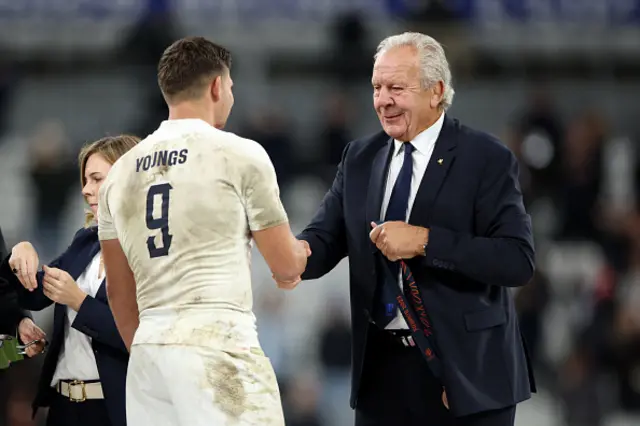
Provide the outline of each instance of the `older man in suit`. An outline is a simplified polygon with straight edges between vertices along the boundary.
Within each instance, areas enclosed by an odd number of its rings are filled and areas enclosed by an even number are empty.
[[[312,252],[302,279],[315,279],[329,272],[343,257],[349,256],[353,337],[352,393],[351,404],[356,410],[356,426],[416,425],[513,426],[516,404],[529,398],[535,387],[523,339],[520,332],[510,288],[528,284],[534,272],[534,252],[530,218],[525,211],[518,182],[518,167],[515,157],[496,137],[468,128],[446,114],[454,95],[448,63],[441,45],[431,37],[417,33],[406,33],[387,38],[378,46],[372,78],[374,106],[384,131],[349,143],[345,149],[332,186],[310,225],[297,237],[308,242]],[[279,282],[280,287],[294,287],[298,282]]]

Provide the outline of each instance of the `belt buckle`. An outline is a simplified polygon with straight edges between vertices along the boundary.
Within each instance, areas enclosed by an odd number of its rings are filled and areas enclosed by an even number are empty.
[[[72,402],[83,402],[87,400],[86,388],[84,382],[80,380],[73,380],[73,381],[69,383],[69,400]],[[80,386],[82,395],[81,398],[74,398],[72,395],[72,389],[76,386]]]

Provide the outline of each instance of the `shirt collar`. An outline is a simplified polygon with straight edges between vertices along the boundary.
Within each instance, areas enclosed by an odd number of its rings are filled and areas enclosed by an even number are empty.
[[[443,112],[435,123],[417,135],[411,142],[415,149],[425,155],[429,153],[431,147],[435,144],[443,126],[445,114]],[[394,156],[400,153],[403,142],[394,139],[395,148],[394,146]]]
[[[201,119],[193,118],[188,118],[184,119],[180,119],[166,120],[162,121],[160,128],[173,128],[180,127],[197,128],[208,129],[210,130],[215,128],[210,125]]]

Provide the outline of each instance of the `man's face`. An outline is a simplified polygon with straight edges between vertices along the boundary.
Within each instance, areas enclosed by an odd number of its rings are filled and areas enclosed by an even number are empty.
[[[424,89],[421,84],[421,75],[418,58],[417,50],[409,45],[390,49],[375,61],[372,79],[374,107],[384,130],[389,136],[400,141],[408,142],[412,140],[421,132],[430,126],[440,115],[437,107],[440,96],[435,91],[443,86],[439,85],[434,88]]]

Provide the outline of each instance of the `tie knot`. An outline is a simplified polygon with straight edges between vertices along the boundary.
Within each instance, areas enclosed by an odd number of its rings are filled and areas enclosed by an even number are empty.
[[[404,150],[405,156],[407,155],[411,155],[415,148],[410,142],[406,142],[402,145],[404,146]]]

